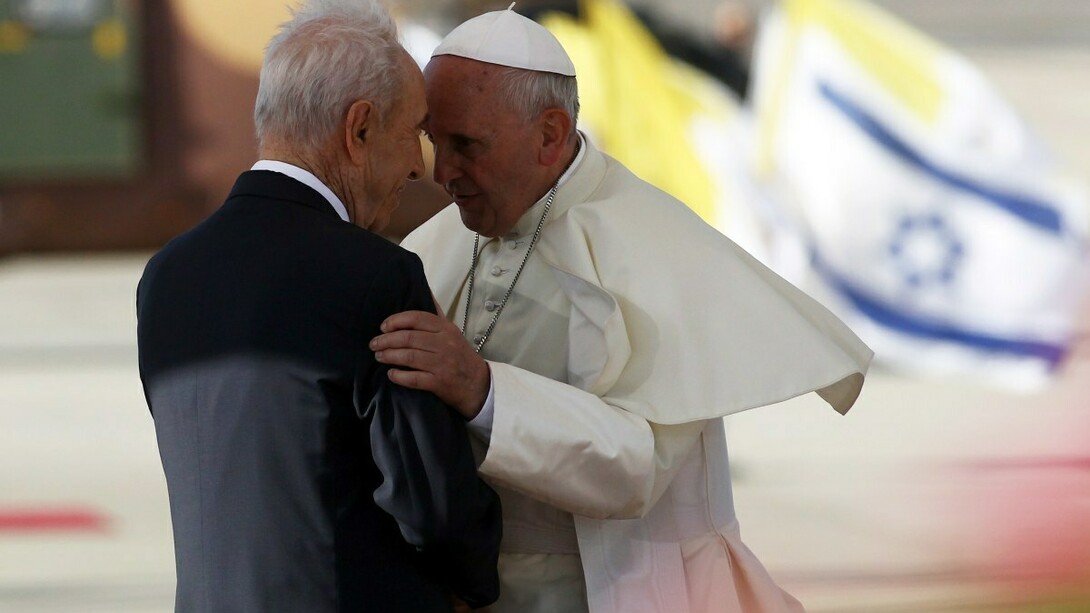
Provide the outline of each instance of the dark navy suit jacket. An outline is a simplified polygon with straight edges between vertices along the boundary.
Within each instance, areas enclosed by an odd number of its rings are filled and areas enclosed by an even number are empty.
[[[169,243],[151,259],[140,282],[137,299],[140,374],[154,423],[169,492],[177,564],[177,613],[330,613],[451,611],[450,593],[477,607],[493,602],[499,593],[496,566],[500,536],[500,507],[495,493],[477,477],[463,419],[432,395],[393,385],[367,345],[387,315],[406,310],[434,310],[430,292],[417,256],[375,235],[341,220],[323,196],[292,178],[266,170],[243,173],[223,206],[198,226]]]

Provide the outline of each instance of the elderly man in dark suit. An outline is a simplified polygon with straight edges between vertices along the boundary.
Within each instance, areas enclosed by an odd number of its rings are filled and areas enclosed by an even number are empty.
[[[239,178],[225,204],[201,224],[171,242],[148,263],[137,293],[140,373],[153,418],[169,492],[176,551],[178,612],[449,612],[460,599],[476,608],[496,600],[500,510],[496,494],[477,478],[463,419],[430,394],[395,386],[367,346],[385,317],[400,311],[435,308],[418,258],[372,233],[385,226],[405,184],[423,172],[419,135],[426,114],[421,73],[399,44],[391,17],[374,1],[311,0],[269,43],[254,115],[263,159]]]

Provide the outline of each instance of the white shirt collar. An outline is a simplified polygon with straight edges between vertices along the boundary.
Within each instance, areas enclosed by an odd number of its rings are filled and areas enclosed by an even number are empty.
[[[312,188],[326,199],[343,221],[349,221],[347,209],[341,200],[323,183],[312,173],[302,168],[285,162],[273,160],[260,160],[253,165],[251,170],[262,170],[276,172],[286,175]]]

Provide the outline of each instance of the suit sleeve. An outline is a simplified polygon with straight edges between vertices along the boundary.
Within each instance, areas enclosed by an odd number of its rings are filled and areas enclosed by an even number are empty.
[[[370,374],[370,382],[357,382],[357,407],[368,421],[373,458],[384,479],[374,495],[375,502],[397,521],[403,538],[418,549],[423,562],[435,579],[473,607],[486,606],[498,597],[497,559],[501,534],[501,516],[498,495],[478,477],[464,420],[430,393],[399,387],[388,380],[386,367],[380,367]],[[414,257],[406,263],[388,267],[371,291],[379,301],[389,301],[387,315],[403,310],[435,310],[419,261]]]

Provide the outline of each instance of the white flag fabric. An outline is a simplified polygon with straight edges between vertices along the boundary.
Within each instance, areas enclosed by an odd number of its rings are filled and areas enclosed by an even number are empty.
[[[946,374],[972,372],[1010,384],[1030,386],[1043,380],[1060,365],[1071,337],[1086,275],[1087,204],[1079,188],[1066,181],[1035,135],[969,62],[868,4],[851,0],[787,0],[763,21],[754,73],[754,170],[757,180],[781,208],[770,217],[787,222],[804,261],[769,263],[831,307],[875,350],[877,363],[915,373]]]

